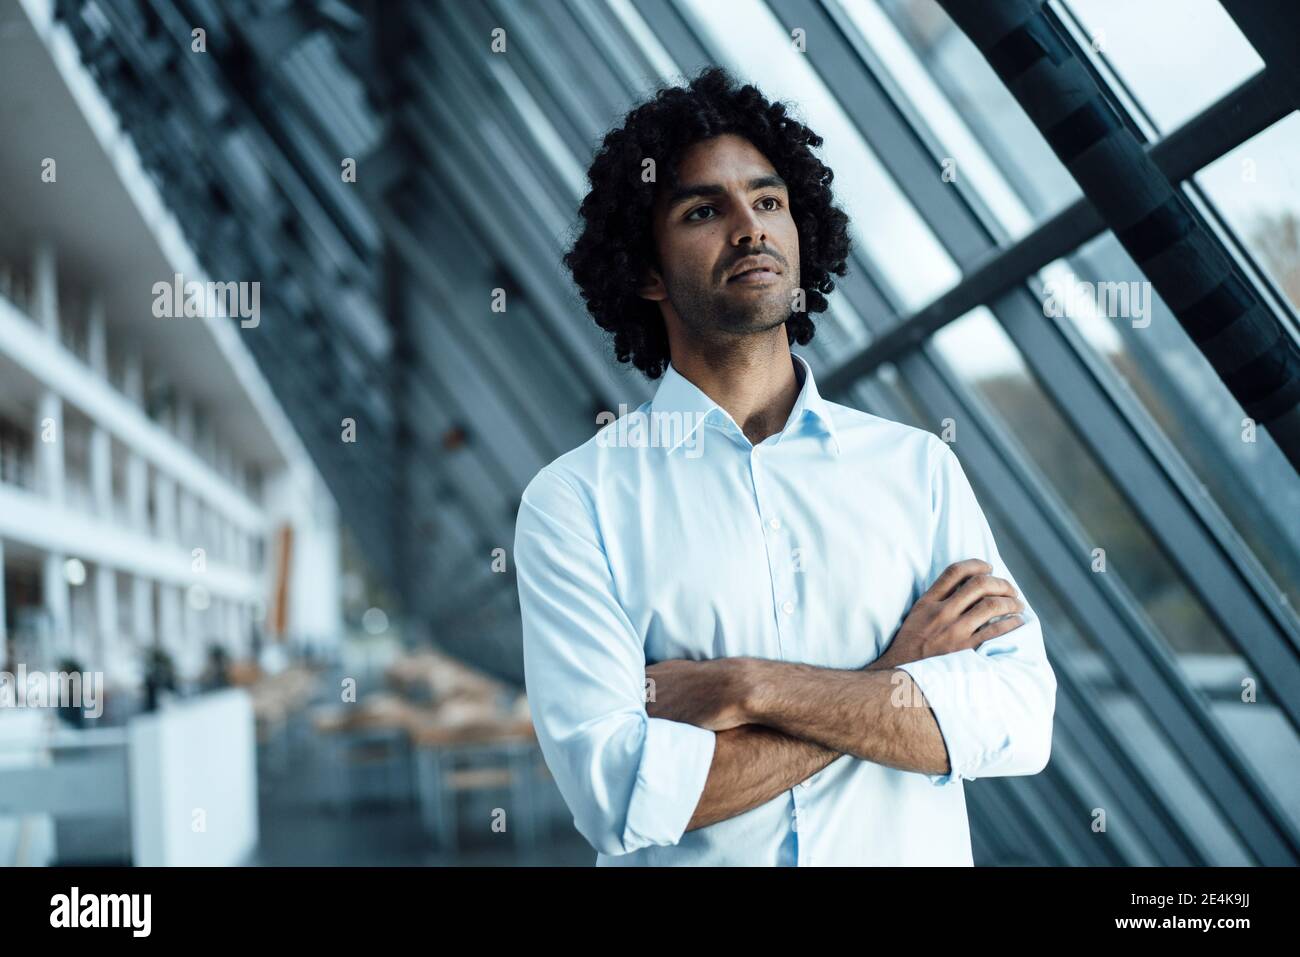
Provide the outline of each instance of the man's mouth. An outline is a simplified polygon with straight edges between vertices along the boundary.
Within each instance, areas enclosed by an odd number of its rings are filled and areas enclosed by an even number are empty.
[[[729,279],[728,283],[745,284],[762,284],[776,279],[779,275],[770,269],[762,268],[755,268],[739,274]]]

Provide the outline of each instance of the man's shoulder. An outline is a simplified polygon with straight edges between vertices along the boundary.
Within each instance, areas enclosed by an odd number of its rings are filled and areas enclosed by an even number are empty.
[[[610,451],[620,447],[620,430],[626,431],[629,417],[642,414],[649,410],[650,403],[646,402],[630,412],[605,424],[581,444],[560,455],[537,472],[525,488],[521,499],[535,503],[559,496],[573,495],[582,500],[618,458]]]

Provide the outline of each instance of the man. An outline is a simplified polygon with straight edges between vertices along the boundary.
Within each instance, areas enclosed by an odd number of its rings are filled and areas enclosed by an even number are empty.
[[[954,452],[931,434],[830,402],[818,395],[811,367],[789,347],[812,339],[811,311],[822,311],[848,253],[847,218],[831,203],[829,172],[809,150],[822,140],[756,91],[714,69],[630,113],[592,162],[583,233],[566,259],[597,323],[614,334],[615,355],[662,382],[652,400],[541,470],[522,495],[515,542],[528,695],[542,750],[580,831],[598,852],[597,864],[907,865],[972,863],[962,779],[1038,773],[1049,759],[1056,689],[1037,616],[1020,597]]]

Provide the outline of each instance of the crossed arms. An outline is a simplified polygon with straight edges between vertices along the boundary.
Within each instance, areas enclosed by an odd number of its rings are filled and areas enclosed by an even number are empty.
[[[952,564],[914,606],[883,656],[862,670],[841,670],[764,659],[732,658],[701,661],[675,660],[647,666],[648,714],[715,730],[716,743],[708,778],[686,831],[716,823],[756,807],[813,775],[844,754],[947,781],[952,775],[951,763],[940,726],[917,683],[897,665],[970,648],[1021,626],[1021,602],[1008,582],[991,576],[992,566],[976,559]]]
[[[918,599],[881,657],[859,671],[751,658],[646,663],[642,638],[619,603],[603,545],[585,501],[566,477],[545,469],[529,484],[520,506],[515,543],[527,689],[540,746],[581,834],[599,851],[610,856],[678,842],[686,831],[736,816],[777,796],[844,755],[926,775],[935,786],[973,777],[1038,773],[1050,752],[1056,681],[1047,662],[1038,617],[1020,600],[955,456],[946,448],[938,469],[933,534],[935,583]],[[647,679],[653,679],[653,700],[647,700]]]

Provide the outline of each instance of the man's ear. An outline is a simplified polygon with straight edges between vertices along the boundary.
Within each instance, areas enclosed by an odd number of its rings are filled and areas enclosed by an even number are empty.
[[[640,284],[637,290],[638,295],[642,298],[653,301],[662,301],[667,299],[666,289],[661,276],[657,271],[650,267],[646,267],[640,274]]]

